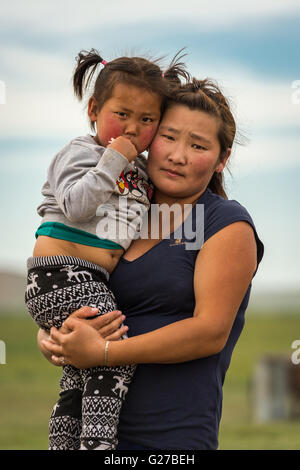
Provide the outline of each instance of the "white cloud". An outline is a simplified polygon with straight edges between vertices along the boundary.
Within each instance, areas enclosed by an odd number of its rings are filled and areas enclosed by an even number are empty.
[[[82,133],[84,129],[88,129],[88,123],[86,115],[82,105],[77,103],[69,87],[63,86],[56,90],[43,91],[39,90],[30,90],[24,91],[12,88],[7,83],[7,99],[6,104],[0,107],[0,117],[1,125],[0,136],[8,138],[10,137],[27,138],[39,138],[48,137],[53,138],[71,134],[75,136]]]
[[[266,79],[249,74],[242,70],[236,70],[236,73],[232,74],[226,81],[225,87],[235,103],[238,119],[249,121],[249,125],[258,130],[260,129],[276,127],[284,129],[290,127],[294,127],[300,124],[300,105],[295,104],[292,99],[295,92],[292,88],[292,82],[287,80],[285,81]]]
[[[299,98],[300,90],[300,80],[299,87],[295,89],[295,83],[296,77],[291,80],[279,79],[275,77],[272,79],[259,76],[245,66],[241,66],[237,62],[217,64],[209,62],[201,63],[201,68],[197,62],[193,60],[189,68],[197,78],[211,78],[217,82],[221,88],[225,96],[229,97],[235,117],[240,124],[250,129],[262,130],[265,128],[279,127],[283,129],[296,126],[300,124],[300,102]],[[297,100],[294,98],[297,94]]]
[[[245,146],[237,146],[233,154],[230,164],[230,170],[235,178],[253,173],[257,173],[266,171],[268,172],[275,171],[279,169],[300,166],[299,152],[300,144],[300,137],[290,138],[292,137],[285,138],[280,136],[260,137],[254,136],[252,140]]]
[[[59,54],[41,53],[20,47],[10,46],[5,47],[1,46],[0,53],[2,63],[8,71],[5,78],[6,94],[6,103],[0,106],[0,119],[1,125],[0,136],[7,137],[44,137],[62,136],[70,133],[76,134],[89,126],[83,104],[79,104],[73,93],[71,79],[75,61],[64,59]]]
[[[161,20],[166,22],[179,21],[178,28],[183,23],[198,25],[202,29],[222,28],[227,29],[239,21],[248,21],[256,18],[277,17],[283,14],[300,12],[300,6],[298,0],[254,0],[247,2],[241,2],[237,0],[190,0],[184,3],[180,0],[153,0],[149,2],[142,2],[138,0],[116,0],[109,2],[94,0],[77,1],[72,0],[32,0],[1,1],[1,9],[0,27],[4,29],[8,27],[26,28],[35,33],[45,32],[60,33],[83,32],[96,27],[100,27],[110,22],[114,25],[153,21],[157,22]]]
[[[37,50],[32,50],[28,47],[16,46],[12,44],[1,45],[0,46],[0,54],[2,66],[2,74],[1,78],[3,78],[3,70],[5,70],[5,75],[11,80],[7,85],[13,84],[16,88],[24,91],[45,88],[47,89],[59,86],[70,81],[72,70],[75,64],[74,58],[64,58],[60,53],[47,53],[47,51],[41,52]]]

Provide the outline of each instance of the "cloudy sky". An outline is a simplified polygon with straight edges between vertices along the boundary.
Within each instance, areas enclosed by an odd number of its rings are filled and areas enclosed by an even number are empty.
[[[186,47],[185,61],[191,73],[200,78],[209,77],[215,79],[229,98],[245,145],[236,147],[226,179],[229,197],[244,204],[253,217],[266,250],[263,263],[255,281],[255,289],[287,289],[300,287],[299,220],[300,182],[300,28],[300,0],[253,0],[249,2],[230,0],[143,1],[61,0],[0,0],[0,192],[2,223],[0,253],[0,270],[6,269],[24,272],[26,259],[31,254],[34,242],[34,232],[40,221],[35,210],[41,199],[40,190],[45,179],[47,167],[53,155],[66,143],[74,137],[89,132],[84,106],[75,100],[71,86],[71,78],[76,56],[81,49],[97,48],[108,61],[120,55],[143,55],[156,58],[164,56],[163,63],[165,67],[179,49]]]

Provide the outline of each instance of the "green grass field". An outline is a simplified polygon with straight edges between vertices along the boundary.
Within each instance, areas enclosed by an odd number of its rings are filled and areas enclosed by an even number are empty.
[[[53,366],[46,361],[39,352],[36,345],[36,327],[26,315],[4,315],[3,312],[0,316],[0,339],[6,343],[6,364],[0,364],[0,449],[14,450],[27,449],[47,449],[48,439],[48,419],[53,405],[57,398],[60,369]],[[234,352],[230,368],[227,375],[224,388],[223,414],[220,433],[220,449],[282,449],[287,450],[300,449],[300,421],[273,421],[267,424],[255,424],[250,403],[249,384],[256,361],[265,353],[277,353],[292,354],[291,344],[296,339],[300,339],[300,315],[291,315],[287,313],[279,316],[248,314],[245,328]]]

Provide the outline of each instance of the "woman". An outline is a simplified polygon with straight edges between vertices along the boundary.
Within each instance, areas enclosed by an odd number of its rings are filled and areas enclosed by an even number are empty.
[[[119,428],[120,449],[216,449],[218,445],[218,433],[222,403],[222,387],[233,349],[242,330],[253,277],[263,256],[263,245],[258,237],[252,220],[246,209],[237,202],[228,200],[222,185],[222,172],[230,155],[235,135],[235,123],[226,100],[218,88],[207,80],[200,81],[194,80],[182,86],[167,108],[149,152],[148,173],[155,187],[153,204],[169,206],[193,207],[188,216],[182,209],[184,224],[178,227],[178,220],[173,216],[169,239],[163,231],[162,217],[158,219],[159,238],[140,238],[134,241],[113,273],[110,282],[120,308],[126,316],[130,337],[122,341],[106,341],[119,336],[104,325],[105,318],[93,320],[93,326],[72,316],[63,324],[72,332],[66,333],[51,329],[51,340],[39,341],[46,354],[52,354],[52,362],[58,365],[63,361],[80,368],[102,365],[139,364],[122,409]],[[197,236],[203,228],[204,242],[201,248],[195,243],[190,243],[184,228],[178,237],[179,230],[185,227],[188,220]],[[148,221],[149,228],[154,214],[149,210]],[[76,315],[91,315],[88,309]],[[199,207],[204,207],[204,222],[202,218]],[[111,328],[119,322],[114,317]]]

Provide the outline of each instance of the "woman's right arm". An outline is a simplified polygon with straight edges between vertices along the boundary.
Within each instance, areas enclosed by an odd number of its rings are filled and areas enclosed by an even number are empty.
[[[60,357],[64,356],[65,361],[79,368],[87,368],[105,364],[111,366],[125,364],[156,363],[167,364],[185,362],[219,353],[225,346],[233,324],[236,314],[248,288],[257,266],[257,248],[253,230],[247,222],[239,221],[224,228],[208,239],[197,256],[194,278],[195,310],[193,316],[167,325],[155,330],[110,344],[108,349],[108,343],[93,329],[73,318],[67,319],[66,324],[72,331],[68,334],[61,334],[54,327],[51,331],[51,338],[56,344],[46,341],[46,345],[55,357],[56,363],[60,363]]]

